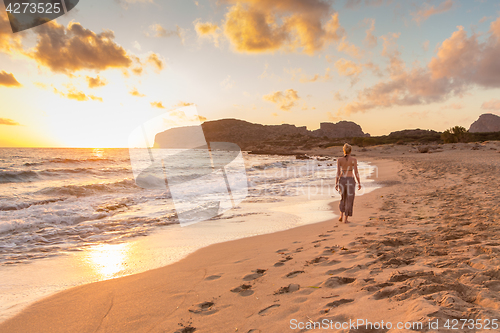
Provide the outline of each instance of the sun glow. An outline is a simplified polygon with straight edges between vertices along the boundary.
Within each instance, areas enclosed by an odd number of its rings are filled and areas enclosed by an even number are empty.
[[[130,256],[130,244],[126,243],[120,244],[103,244],[92,248],[88,253],[87,261],[95,272],[102,279],[109,279],[114,277],[126,268],[128,260]]]

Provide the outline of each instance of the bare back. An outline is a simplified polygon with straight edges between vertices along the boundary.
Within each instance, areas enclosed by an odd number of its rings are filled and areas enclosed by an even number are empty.
[[[354,177],[355,174],[357,174],[357,162],[356,158],[352,157],[349,155],[346,156],[338,159],[338,170],[339,176],[346,177]]]

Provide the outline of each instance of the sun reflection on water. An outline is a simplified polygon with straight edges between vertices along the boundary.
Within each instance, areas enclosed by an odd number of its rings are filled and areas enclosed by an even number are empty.
[[[130,256],[130,243],[122,243],[120,244],[104,244],[96,246],[90,249],[87,254],[87,261],[96,274],[100,276],[101,279],[109,279],[117,276],[121,272],[127,268],[127,260]]]

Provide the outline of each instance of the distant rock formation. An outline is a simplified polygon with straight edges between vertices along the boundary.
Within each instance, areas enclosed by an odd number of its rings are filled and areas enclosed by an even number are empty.
[[[305,126],[299,127],[287,124],[277,125],[266,125],[256,124],[241,120],[235,119],[221,119],[223,120],[207,121],[201,125],[207,143],[208,142],[228,142],[235,143],[243,148],[258,142],[275,139],[283,136],[290,135],[298,136],[301,135],[308,135],[309,132]],[[182,148],[184,140],[188,145],[193,141],[199,142],[199,138],[193,137],[193,133],[197,133],[196,126],[189,126],[170,129],[166,131],[156,134],[154,147],[163,148]]]
[[[353,122],[346,121],[342,121],[338,123],[321,123],[320,129],[313,131],[308,131],[306,126],[298,127],[294,125],[285,124],[279,125],[262,125],[236,119],[222,119],[214,121],[207,121],[201,125],[205,138],[207,142],[228,142],[235,143],[243,149],[249,147],[253,147],[262,143],[273,141],[275,146],[282,138],[295,138],[293,139],[308,141],[308,137],[322,137],[335,138],[358,137],[370,136],[363,132],[360,126]],[[182,148],[183,142],[186,141],[187,145],[191,147],[201,140],[196,134],[198,126],[185,127],[175,128],[156,134],[155,139],[154,147],[163,148]]]
[[[362,130],[361,126],[353,122],[349,121],[341,121],[337,123],[320,123],[320,129],[311,132],[312,136],[321,137],[325,136],[329,138],[342,138],[363,137],[370,136],[369,134],[365,134]]]
[[[420,137],[439,134],[438,132],[431,130],[423,130],[416,128],[418,129],[409,129],[398,131],[391,132],[388,137]]]
[[[469,129],[469,132],[473,133],[484,132],[499,132],[500,130],[500,117],[496,115],[487,113],[488,114],[483,114],[473,123],[471,125]]]

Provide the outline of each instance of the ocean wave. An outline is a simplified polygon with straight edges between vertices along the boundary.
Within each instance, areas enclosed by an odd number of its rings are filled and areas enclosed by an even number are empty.
[[[79,163],[96,162],[119,162],[119,161],[110,159],[106,158],[93,158],[81,159],[59,158],[52,158],[54,159],[45,160],[37,162],[29,162],[22,164],[25,166],[38,166],[46,164],[75,164]],[[120,161],[124,161],[125,160],[120,160]]]
[[[11,183],[32,182],[40,179],[40,176],[38,172],[34,171],[0,171],[0,184],[4,183]]]
[[[66,200],[63,198],[53,198],[55,199],[50,199],[42,200],[27,202],[19,202],[1,203],[0,201],[0,211],[7,211],[20,210],[28,208],[32,206],[43,205],[45,205]]]
[[[125,191],[138,190],[140,189],[136,184],[134,180],[130,179],[126,179],[117,182],[111,183],[90,184],[84,185],[69,185],[58,187],[49,187],[38,191],[37,194],[47,195],[54,196],[70,196],[83,197],[90,196],[102,193],[111,193],[121,191]]]

